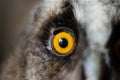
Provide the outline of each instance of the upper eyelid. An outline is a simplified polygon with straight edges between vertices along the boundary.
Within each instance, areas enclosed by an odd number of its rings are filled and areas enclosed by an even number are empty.
[[[78,25],[78,24],[73,13],[73,11],[71,5],[70,6],[67,2],[67,6],[68,5],[66,10],[64,12],[54,16],[49,17],[49,19],[48,19],[42,23],[42,25],[41,26],[43,27],[41,27],[43,32],[40,36],[41,37],[40,40],[41,38],[43,42],[49,39],[50,37],[51,36],[52,36],[51,30],[54,29],[56,29],[60,27],[70,28],[74,33],[76,38],[77,38],[76,41],[78,38],[80,34],[81,33],[85,31],[78,29],[82,26],[80,25]]]

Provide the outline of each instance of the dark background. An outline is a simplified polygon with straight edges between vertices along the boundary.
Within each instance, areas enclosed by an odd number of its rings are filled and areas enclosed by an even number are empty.
[[[9,56],[9,53],[13,51],[14,48],[20,39],[20,36],[25,29],[27,22],[28,15],[30,11],[33,6],[38,0],[0,0],[0,66],[4,60],[6,56]]]

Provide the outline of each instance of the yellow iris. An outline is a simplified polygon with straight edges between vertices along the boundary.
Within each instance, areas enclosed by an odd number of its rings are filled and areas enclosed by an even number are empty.
[[[66,32],[61,32],[57,34],[56,34],[54,38],[53,39],[53,44],[54,48],[59,54],[64,55],[68,54],[73,50],[74,44],[74,40],[73,36]]]

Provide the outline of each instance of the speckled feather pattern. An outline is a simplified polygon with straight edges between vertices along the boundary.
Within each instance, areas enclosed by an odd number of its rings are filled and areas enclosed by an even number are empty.
[[[20,46],[18,46],[15,52],[16,53],[11,56],[10,56],[8,60],[6,60],[3,66],[3,73],[1,73],[0,80],[105,80],[109,79],[110,80],[119,80],[119,75],[118,73],[114,71],[113,67],[111,67],[109,59],[110,59],[108,54],[110,50],[106,48],[106,45],[109,39],[112,32],[113,27],[112,25],[112,21],[116,22],[120,20],[120,0],[40,0],[31,11],[32,13],[32,22],[31,24],[33,28],[31,28],[31,34],[28,34],[24,45]],[[69,23],[75,27],[77,24],[77,28],[73,28],[71,29],[78,30],[78,32],[76,31],[80,36],[78,36],[78,38],[75,51],[70,55],[64,57],[58,56],[54,54],[53,53],[51,46],[51,42],[53,35],[54,30],[59,27],[56,26],[58,23],[54,21],[60,19],[64,20],[64,13],[67,14],[69,11],[68,16],[69,15],[73,17],[68,17],[68,23]],[[102,79],[104,74],[108,74],[104,71],[102,64],[106,66],[109,71],[110,68],[111,76],[109,73],[109,78]],[[69,18],[73,18],[73,23],[69,22]],[[20,49],[19,53],[16,51]],[[65,3],[70,3],[66,5]],[[73,12],[72,13],[71,15],[69,13]],[[16,66],[16,68],[13,67]],[[60,26],[63,27],[65,26]]]

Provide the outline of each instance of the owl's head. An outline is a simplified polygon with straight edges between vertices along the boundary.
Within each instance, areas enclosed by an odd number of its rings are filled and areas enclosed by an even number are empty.
[[[34,16],[34,21],[35,32],[31,39],[29,47],[31,49],[27,50],[26,49],[27,59],[26,58],[27,63],[26,78],[29,80],[116,80],[120,79],[119,77],[119,73],[120,61],[119,63],[120,57],[120,36],[119,34],[120,30],[119,25],[120,27],[120,9],[119,11],[120,2],[115,1],[91,0],[59,0],[61,1],[55,0],[43,0],[36,9]]]
[[[40,0],[40,3],[37,3],[35,7],[32,12],[32,16],[31,20],[32,20],[31,33],[27,38],[27,40],[23,50],[22,53],[23,54],[25,59],[24,70],[22,75],[24,75],[24,79],[22,80],[118,80],[120,79],[119,75],[120,75],[120,41],[120,1],[118,0],[115,1],[111,0]]]

